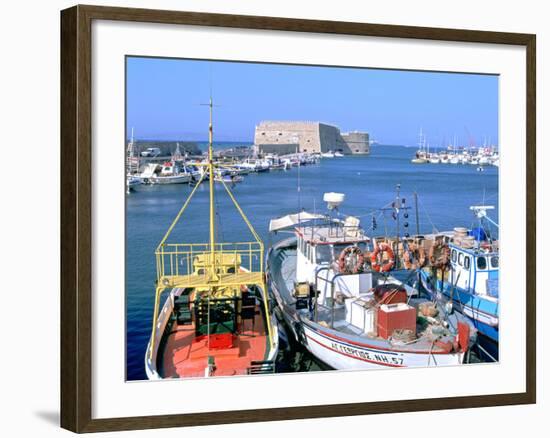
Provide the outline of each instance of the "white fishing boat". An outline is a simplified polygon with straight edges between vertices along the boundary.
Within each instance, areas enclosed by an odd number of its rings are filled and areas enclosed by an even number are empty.
[[[390,244],[369,238],[360,226],[359,219],[351,216],[314,214],[302,212],[270,221],[270,231],[279,232],[292,229],[293,237],[281,240],[270,248],[267,265],[271,291],[276,299],[283,319],[289,331],[318,359],[334,369],[360,369],[422,367],[463,364],[466,353],[475,341],[477,331],[465,316],[455,313],[449,315],[434,302],[419,297],[417,290],[390,275],[396,261]],[[340,194],[324,194],[331,210],[337,209],[345,197]]]
[[[344,157],[344,154],[342,152],[338,151],[337,151],[335,152],[334,153],[334,157]]]
[[[163,164],[159,173],[155,173],[149,178],[150,184],[183,184],[188,183],[192,180],[192,175],[185,167],[181,167],[177,165],[174,161],[168,161]]]
[[[130,193],[130,191],[135,191],[139,186],[143,185],[143,180],[138,176],[131,175],[127,175],[126,182],[127,193]]]
[[[327,151],[329,152],[321,153],[321,157],[324,158],[333,158],[335,157],[335,153],[332,151]]]

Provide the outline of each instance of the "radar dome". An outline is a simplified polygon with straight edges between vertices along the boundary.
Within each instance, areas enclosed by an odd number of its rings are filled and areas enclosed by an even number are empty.
[[[336,209],[344,202],[345,198],[345,194],[332,192],[329,192],[324,194],[323,199],[327,204],[328,209],[331,210]]]

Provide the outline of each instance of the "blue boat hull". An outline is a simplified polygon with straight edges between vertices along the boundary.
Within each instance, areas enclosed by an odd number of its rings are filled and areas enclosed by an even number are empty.
[[[422,285],[425,291],[434,299],[440,291],[444,295],[446,299],[450,300],[452,291],[452,299],[454,307],[460,312],[471,319],[473,323],[480,333],[494,342],[498,343],[499,339],[498,322],[498,303],[484,298],[459,288],[454,288],[447,282],[443,282],[439,279],[435,281],[435,289],[428,273],[421,271]],[[496,324],[490,324],[482,320],[496,320]]]

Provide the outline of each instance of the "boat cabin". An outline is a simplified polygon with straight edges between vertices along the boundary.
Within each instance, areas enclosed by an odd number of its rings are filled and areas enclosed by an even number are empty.
[[[162,166],[162,168],[160,172],[160,176],[171,176],[175,175],[180,172],[179,171],[179,166],[177,166],[174,161],[170,162],[165,162]]]
[[[348,217],[345,221],[336,223],[332,222],[320,225],[296,227],[295,231],[297,238],[297,255],[296,276],[297,282],[307,282],[311,284],[315,282],[316,271],[323,266],[328,266],[337,261],[342,251],[349,246],[358,246],[361,251],[365,251],[370,240],[359,226],[359,219],[352,217]]]
[[[498,250],[495,250],[491,245],[487,245],[485,249],[481,248],[466,248],[458,244],[450,242],[449,245],[451,253],[451,270],[449,270],[449,277],[448,282],[458,288],[479,295],[489,297],[498,298],[499,257]]]

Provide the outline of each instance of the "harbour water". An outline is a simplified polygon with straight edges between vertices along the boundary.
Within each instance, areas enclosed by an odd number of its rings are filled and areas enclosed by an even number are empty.
[[[413,192],[417,192],[419,199],[419,229],[421,233],[451,229],[457,226],[471,227],[475,222],[469,207],[476,204],[491,204],[498,210],[498,167],[486,166],[482,173],[474,166],[455,164],[413,164],[409,161],[416,150],[408,147],[379,145],[372,148],[371,155],[324,159],[316,165],[249,175],[232,189],[241,206],[268,247],[275,237],[267,234],[270,219],[304,209],[308,211],[324,211],[323,193],[331,191],[344,193],[347,197],[341,211],[360,218],[365,229],[375,235],[395,233],[395,223],[389,214],[384,214],[377,210],[395,199],[396,184],[401,184],[401,195],[409,206],[413,206]],[[159,186],[143,186],[126,197],[126,273],[127,380],[145,380],[144,357],[150,333],[154,301],[155,261],[154,250],[192,189],[188,184]],[[208,187],[203,185],[198,190],[192,203],[172,235],[172,241],[191,242],[204,242],[208,240]],[[216,184],[218,240],[245,241],[251,237],[220,185]],[[319,367],[308,354],[303,352],[290,358],[284,356],[284,361],[293,361],[290,367],[281,365],[280,370],[293,371]],[[417,231],[414,214],[409,217],[409,232],[413,234]],[[372,230],[374,216],[377,229]]]

